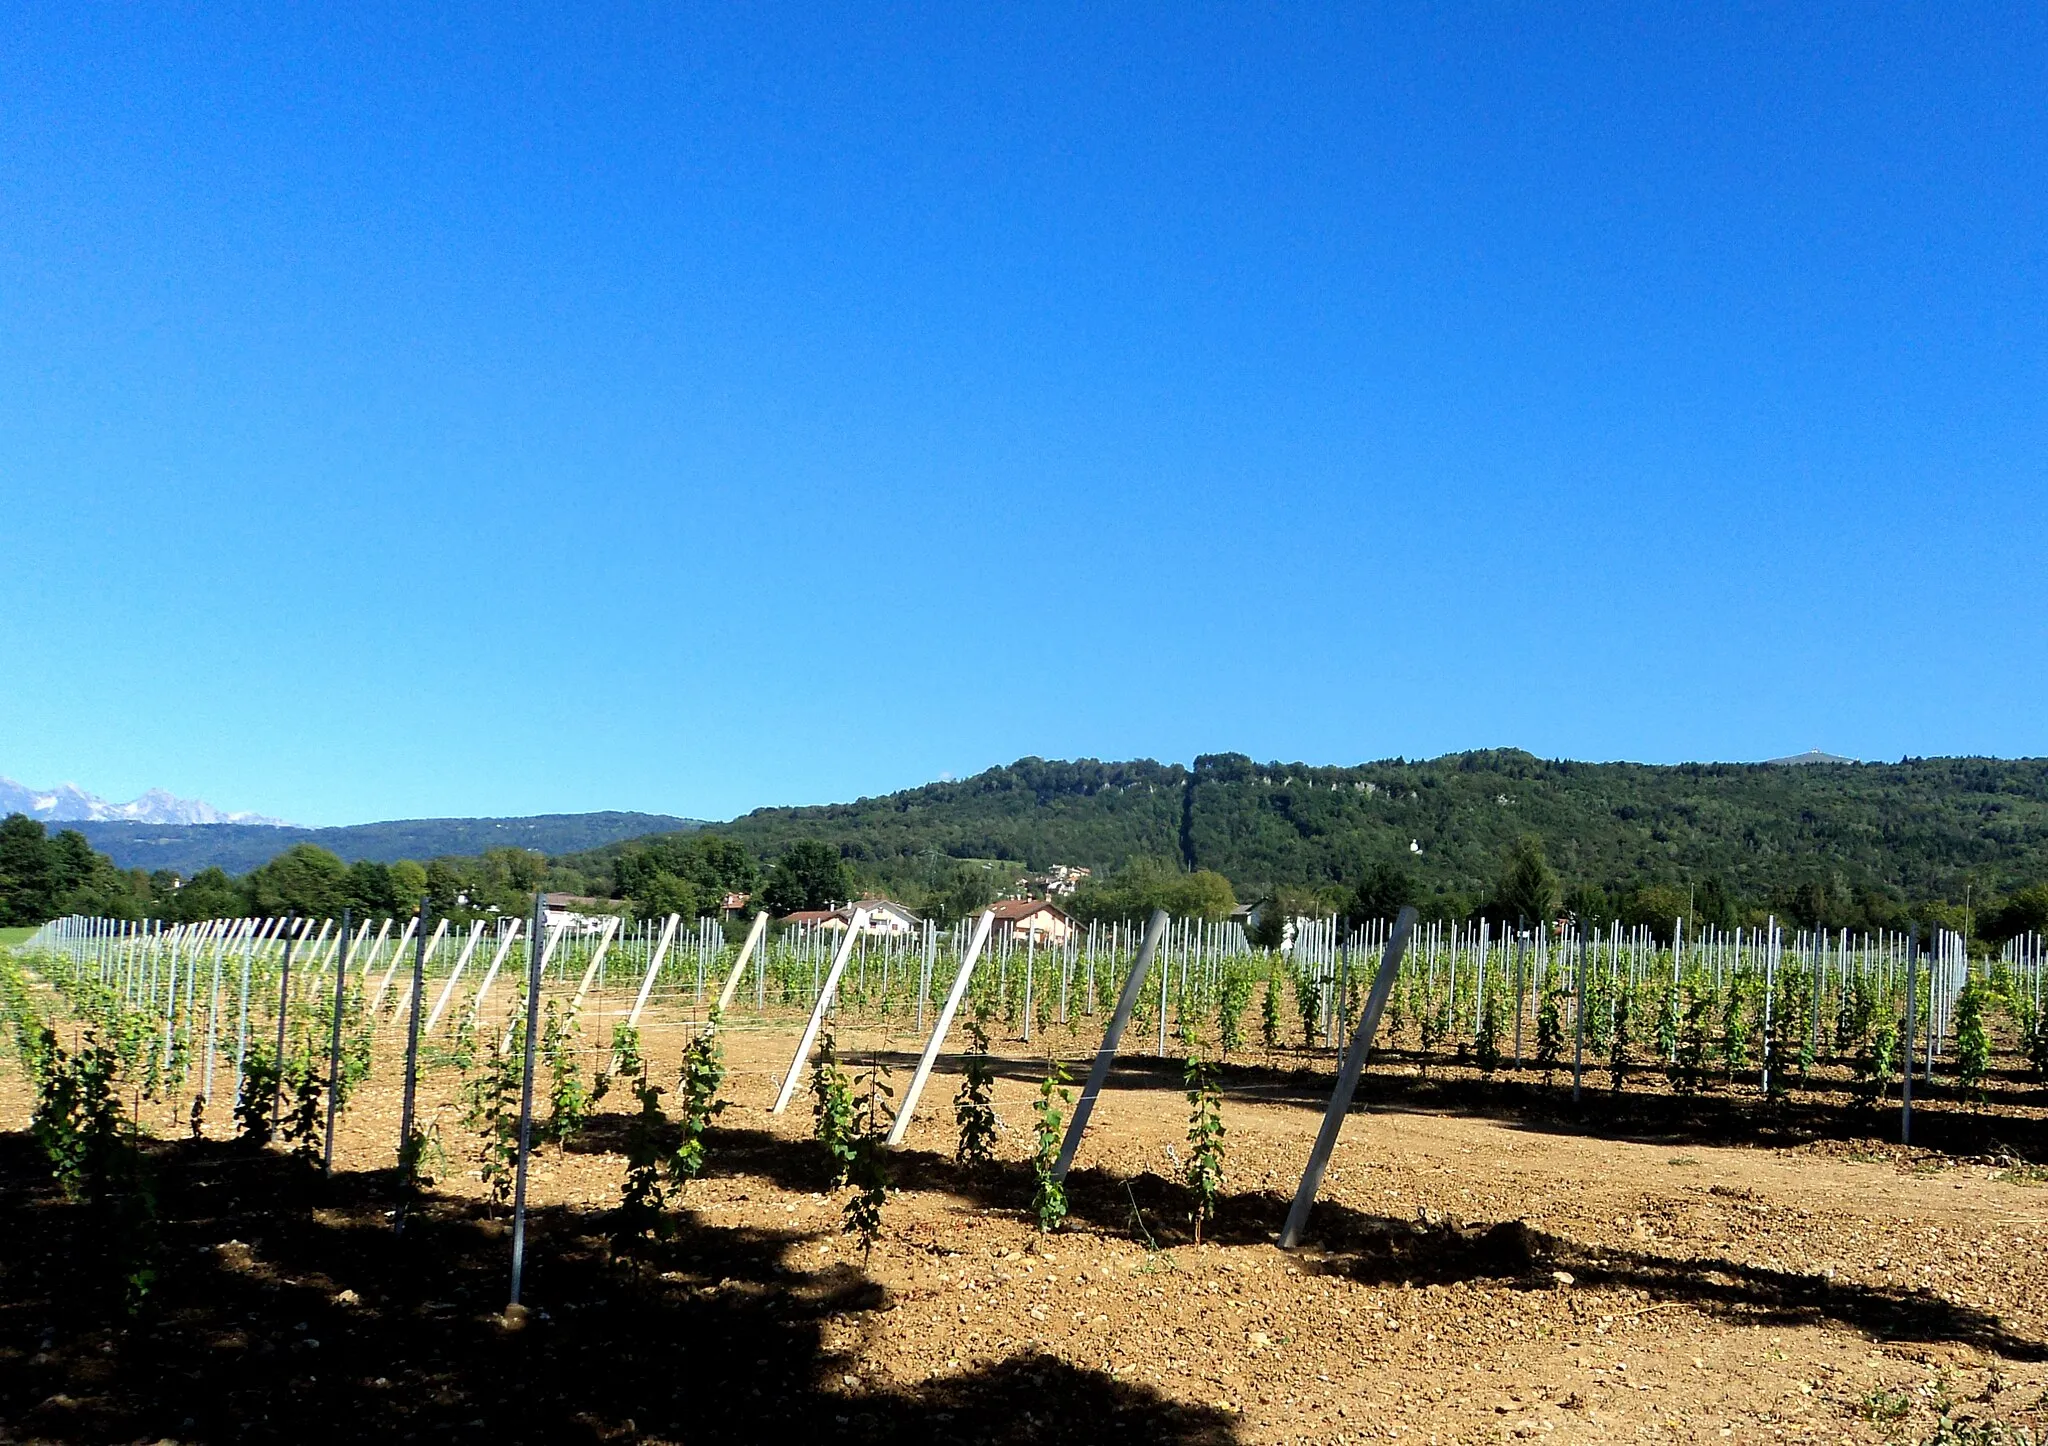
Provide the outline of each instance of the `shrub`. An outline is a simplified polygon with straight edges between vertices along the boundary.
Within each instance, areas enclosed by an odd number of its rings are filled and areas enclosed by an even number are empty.
[[[1859,973],[1852,980],[1849,988],[1841,994],[1837,1012],[1835,1045],[1838,1053],[1865,1046],[1878,1012],[1874,981]]]
[[[75,1200],[89,1198],[102,1184],[121,1139],[124,1116],[115,1084],[118,1062],[115,1052],[88,1029],[84,1045],[75,1056],[62,1049],[53,1030],[41,1029],[34,1076],[37,1092],[31,1115],[30,1133],[50,1164],[52,1173],[66,1197]]]
[[[2022,1023],[2022,1044],[2031,1072],[2037,1080],[2048,1079],[2048,1011],[2035,1010],[2029,1007]]]
[[[1040,1086],[1035,1111],[1033,1164],[1034,1182],[1032,1209],[1041,1234],[1057,1230],[1069,1212],[1063,1183],[1053,1173],[1062,1143],[1064,1112],[1071,1102],[1067,1073],[1058,1059],[1050,1059],[1046,1076]]]
[[[274,1113],[278,1105],[282,1084],[280,1065],[271,1047],[259,1041],[251,1044],[244,1066],[242,1090],[234,1105],[238,1139],[258,1148],[269,1144],[275,1135]]]
[[[845,1184],[854,1158],[854,1106],[849,1080],[838,1064],[835,1036],[829,1027],[823,1033],[811,1073],[810,1088],[813,1099],[814,1134],[824,1147],[830,1174],[830,1188],[836,1189]]]
[[[954,1106],[957,1130],[956,1160],[965,1163],[979,1163],[993,1160],[1000,1122],[993,1105],[993,1073],[988,1055],[989,1041],[986,1012],[979,1010],[967,1026],[972,1048],[966,1060],[964,1080],[955,1097]]]
[[[41,1029],[32,1056],[37,1094],[31,1117],[31,1135],[43,1151],[65,1196],[87,1206],[93,1221],[88,1236],[112,1286],[131,1315],[141,1307],[156,1278],[157,1212],[154,1188],[135,1140],[135,1129],[122,1109],[116,1084],[120,1063],[118,1053],[90,1027],[77,1054],[64,1052],[52,1031]]]
[[[1261,1020],[1262,1042],[1269,1056],[1277,1050],[1281,1042],[1282,1026],[1282,1011],[1279,998],[1279,983],[1276,971],[1269,965],[1262,1007]]]
[[[1584,981],[1584,1035],[1587,1049],[1594,1057],[1611,1051],[1617,992],[1612,981],[1603,969],[1593,968],[1590,963]]]
[[[1986,1019],[1986,988],[1981,980],[1973,979],[1958,993],[1954,1025],[1958,1083],[1963,1090],[1981,1098],[1981,1087],[1991,1061],[1991,1044]]]
[[[640,1037],[638,1029],[624,1020],[615,1024],[606,1066],[595,1074],[589,1100],[593,1107],[608,1096],[614,1077],[630,1080],[643,1074],[644,1064],[640,1049]]]
[[[1242,972],[1230,971],[1225,974],[1218,992],[1218,1036],[1223,1055],[1227,1058],[1232,1051],[1244,1047],[1243,1016],[1250,1002],[1253,986],[1251,978]]]
[[[1817,1039],[1813,1025],[1817,980],[1809,971],[1788,971],[1789,983],[1782,993],[1779,1014],[1787,1043],[1777,1052],[1795,1064],[1803,1081],[1809,1078],[1817,1062]]]
[[[1671,989],[1661,991],[1658,1013],[1654,1027],[1654,1040],[1658,1057],[1667,1061],[1674,1060],[1678,1049],[1680,1026],[1679,1000],[1678,989],[1675,983]]]
[[[1723,1011],[1722,1026],[1723,1059],[1727,1075],[1732,1080],[1736,1073],[1747,1068],[1750,1060],[1751,1023],[1748,1005],[1749,991],[1739,979],[1731,981]]]
[[[1548,1073],[1558,1068],[1561,1064],[1565,1041],[1563,1023],[1563,992],[1554,982],[1545,989],[1538,1011],[1536,1026],[1537,1064]]]
[[[672,1175],[680,1187],[701,1175],[706,1157],[706,1137],[713,1121],[727,1106],[717,1097],[725,1074],[719,1037],[720,1013],[714,1006],[703,1028],[685,1049],[677,1092],[682,1116],[679,1122],[680,1136],[673,1155]]]
[[[519,1111],[523,1087],[524,1031],[516,1028],[494,1033],[486,1040],[486,1053],[480,1064],[480,1072],[463,1083],[464,1124],[477,1136],[476,1154],[482,1179],[489,1190],[493,1204],[501,1206],[509,1202],[517,1166],[519,1143]]]
[[[374,1023],[366,1011],[360,984],[347,989],[343,999],[340,1064],[336,1079],[336,1110],[345,1110],[357,1089],[371,1074]],[[323,1053],[331,1047],[334,1018],[334,1001],[331,993],[321,992],[316,998],[312,1021],[311,1040],[317,1040]]]
[[[1419,1023],[1419,1036],[1422,1054],[1422,1068],[1426,1072],[1432,1055],[1445,1037],[1448,1027],[1448,1001],[1440,1001],[1434,991],[1425,986]]]
[[[1491,1074],[1498,1070],[1502,1057],[1500,1045],[1501,1023],[1497,989],[1489,988],[1483,993],[1474,1051],[1478,1067],[1483,1073]]]
[[[311,1051],[302,1048],[293,1058],[284,1080],[285,1090],[291,1100],[282,1124],[282,1137],[290,1145],[292,1157],[317,1164],[323,1149],[323,1104],[326,1093],[326,1081]]]
[[[626,1128],[624,1146],[627,1168],[611,1232],[615,1246],[650,1234],[659,1238],[667,1233],[667,1182],[670,1176],[671,1125],[660,1103],[662,1088],[649,1082],[638,1047],[637,1032],[621,1026],[627,1038],[615,1031],[615,1045],[623,1043],[613,1077],[623,1081],[639,1106]]]
[[[1859,1075],[1872,1083],[1872,1102],[1881,1101],[1896,1071],[1900,1031],[1896,1020],[1886,1014],[1878,1015],[1869,1028],[1856,1056],[1856,1068]]]
[[[401,1191],[408,1193],[420,1188],[431,1187],[447,1162],[437,1123],[432,1122],[422,1125],[416,1121],[400,1144],[397,1161]]]
[[[1710,1059],[1713,1004],[1712,992],[1688,988],[1682,1024],[1679,1028],[1669,1073],[1675,1091],[1683,1095],[1697,1094],[1705,1079]]]
[[[576,1040],[579,1027],[574,1010],[559,1012],[554,1001],[548,1001],[542,1035],[542,1062],[547,1069],[549,1115],[536,1133],[541,1140],[562,1146],[579,1132],[589,1116],[591,1100],[578,1067]]]
[[[1297,972],[1293,978],[1297,1006],[1304,1034],[1304,1048],[1313,1048],[1321,1029],[1322,1015],[1321,991],[1319,985],[1306,973]]]
[[[1198,1041],[1189,1036],[1184,1071],[1185,1092],[1190,1108],[1187,1136],[1189,1155],[1183,1174],[1192,1196],[1191,1220],[1196,1244],[1200,1245],[1204,1223],[1214,1219],[1217,1196],[1224,1181],[1224,1128],[1215,1065],[1203,1056]]]
[[[891,1121],[884,1101],[892,1094],[878,1056],[871,1056],[862,1091],[855,1105],[851,1151],[847,1174],[855,1192],[845,1204],[843,1232],[858,1235],[865,1263],[881,1233],[882,1213],[890,1183],[884,1145]]]
[[[1632,1026],[1632,991],[1625,986],[1614,990],[1609,1033],[1610,1088],[1618,1094],[1622,1089],[1634,1042]]]

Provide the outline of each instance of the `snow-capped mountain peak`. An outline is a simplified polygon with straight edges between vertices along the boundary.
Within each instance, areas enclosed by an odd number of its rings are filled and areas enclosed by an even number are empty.
[[[47,789],[33,789],[0,775],[0,816],[17,812],[51,823],[86,821],[125,821],[156,824],[245,824],[288,827],[284,820],[249,812],[224,812],[203,800],[178,798],[164,789],[153,788],[127,803],[112,803],[69,782]]]

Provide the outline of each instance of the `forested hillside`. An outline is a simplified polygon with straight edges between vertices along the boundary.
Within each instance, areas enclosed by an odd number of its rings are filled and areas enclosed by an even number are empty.
[[[1204,755],[1193,765],[1025,759],[975,776],[841,805],[760,810],[723,825],[619,838],[636,815],[384,825],[329,832],[413,863],[319,849],[309,839],[237,880],[218,869],[118,870],[75,832],[47,838],[31,819],[10,820],[0,844],[0,914],[27,922],[59,908],[190,917],[254,908],[400,910],[425,889],[442,909],[513,907],[531,886],[630,899],[641,912],[715,911],[728,892],[755,888],[819,900],[879,889],[945,918],[978,909],[1025,872],[1068,863],[1096,870],[1096,886],[1074,902],[1085,911],[1126,913],[1185,884],[1206,914],[1277,893],[1307,909],[1382,912],[1410,899],[1438,918],[1500,906],[1504,862],[1519,839],[1536,836],[1563,906],[1592,916],[1668,921],[1677,912],[1724,924],[1764,915],[1857,929],[1969,903],[1977,924],[2010,930],[2048,928],[2048,760],[1940,759],[1871,764],[1661,766],[1548,762],[1512,750],[1342,767],[1255,763],[1240,755]],[[498,845],[508,830],[516,837],[565,839],[544,851]]]
[[[1651,766],[1543,761],[1520,751],[1502,750],[1340,767],[1255,762],[1241,755],[1204,755],[1190,770],[1174,764],[1022,761],[969,778],[842,805],[757,811],[716,828],[769,859],[795,838],[823,838],[878,881],[925,876],[935,856],[1011,859],[1035,869],[1066,862],[1106,870],[1143,855],[1225,874],[1245,898],[1288,885],[1314,887],[1352,883],[1374,866],[1398,861],[1425,894],[1481,901],[1493,890],[1508,846],[1521,834],[1537,833],[1564,882],[1619,892],[1646,884],[1698,885],[1711,877],[1739,898],[1764,899],[1801,893],[1826,900],[1829,915],[1857,913],[1859,899],[1921,900],[2000,892],[2048,878],[2048,760],[1934,759],[1885,764]]]
[[[1178,764],[1071,762],[1027,758],[962,781],[936,783],[850,804],[756,810],[730,823],[710,826],[770,858],[796,839],[817,838],[834,843],[851,862],[886,872],[924,854],[1014,860],[1040,868],[1052,863],[1113,864],[1135,856],[1178,856],[1187,770]]]

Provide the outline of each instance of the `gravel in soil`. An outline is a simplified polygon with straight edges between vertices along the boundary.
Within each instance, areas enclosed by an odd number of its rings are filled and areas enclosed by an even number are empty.
[[[1205,1245],[1192,1245],[1178,1169],[1188,1114],[1177,1071],[1140,1058],[1119,1062],[1070,1182],[1074,1214],[1065,1232],[1042,1238],[1028,1224],[1024,1124],[1043,1064],[1018,1051],[999,1063],[1004,1158],[981,1168],[952,1162],[954,1061],[933,1077],[894,1172],[881,1243],[865,1261],[828,1186],[805,1102],[768,1114],[796,1029],[783,1021],[726,1034],[730,1074],[707,1177],[689,1185],[672,1237],[614,1253],[605,1236],[621,1178],[623,1115],[600,1114],[571,1146],[535,1157],[525,1312],[504,1311],[510,1231],[467,1159],[448,1069],[429,1070],[422,1097],[452,1157],[435,1189],[392,1229],[398,1070],[386,1038],[372,1079],[344,1117],[333,1180],[281,1155],[207,1137],[154,1144],[159,1272],[140,1315],[109,1307],[103,1222],[57,1195],[25,1133],[0,1134],[0,1441],[291,1441],[313,1439],[648,1442],[774,1439],[1237,1442],[1559,1439],[1887,1441],[1928,1437],[1942,1414],[2040,1426],[2048,1195],[2033,1185],[2038,1112],[2017,1085],[1985,1110],[1936,1101],[1915,1151],[1884,1143],[1896,1124],[1838,1088],[1770,1107],[1730,1091],[1688,1102],[1654,1091],[1571,1106],[1565,1086],[1378,1064],[1338,1148],[1303,1251],[1273,1248],[1329,1086],[1329,1063],[1227,1071],[1227,1192]],[[648,1030],[657,1076],[673,1081],[683,1031]],[[0,1124],[24,1124],[27,1098],[13,1070],[0,1083]],[[903,1043],[843,1028],[848,1054]],[[144,1114],[167,1137],[182,1123],[165,1104]]]

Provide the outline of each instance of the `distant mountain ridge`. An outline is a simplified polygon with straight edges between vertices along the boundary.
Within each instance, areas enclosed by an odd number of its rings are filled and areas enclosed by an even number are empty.
[[[1840,899],[1876,889],[1903,898],[1964,897],[1965,888],[2010,888],[2048,879],[2048,759],[1916,758],[1877,764],[1805,757],[1770,763],[1654,765],[1543,760],[1516,749],[1342,766],[1256,761],[1239,754],[1204,755],[1192,764],[1027,758],[968,777],[841,804],[758,809],[714,828],[770,859],[801,838],[827,842],[881,884],[915,884],[946,859],[1006,859],[1039,871],[1057,863],[1108,870],[1141,855],[1223,873],[1245,898],[1285,885],[1354,882],[1374,865],[1396,860],[1423,890],[1483,899],[1493,887],[1507,849],[1521,834],[1537,834],[1567,883],[1689,883],[1716,876],[1742,896],[1767,899],[1797,888],[1817,888]]]
[[[225,812],[202,800],[180,798],[160,788],[153,788],[127,803],[114,803],[67,782],[48,789],[36,789],[0,775],[0,816],[18,812],[48,822],[123,822],[164,825],[240,825],[266,827],[289,827],[286,821],[252,812]]]
[[[695,829],[699,821],[664,815],[617,811],[488,819],[417,819],[315,829],[246,823],[156,824],[123,820],[61,820],[58,826],[76,829],[120,868],[170,869],[187,878],[210,866],[238,874],[254,869],[298,843],[312,843],[349,861],[366,860],[387,863],[403,858],[424,861],[447,855],[476,855],[493,848],[520,847],[553,855],[593,849],[628,838]]]

